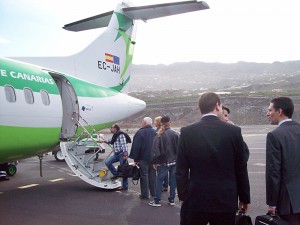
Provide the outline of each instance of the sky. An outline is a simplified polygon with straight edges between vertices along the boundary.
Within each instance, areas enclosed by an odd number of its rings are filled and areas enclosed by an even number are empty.
[[[199,61],[204,62],[234,63],[240,61],[264,63],[271,63],[275,61],[285,61],[300,60],[300,0],[295,0],[205,0],[211,9],[150,20],[138,23],[133,61],[134,64],[168,64],[179,62]],[[74,54],[82,49],[103,32],[105,28],[81,32],[72,32],[62,29],[63,25],[113,10],[120,1],[114,0],[14,0],[0,0],[0,56],[9,57],[16,56],[62,56]],[[130,0],[137,5],[171,2],[170,0]]]

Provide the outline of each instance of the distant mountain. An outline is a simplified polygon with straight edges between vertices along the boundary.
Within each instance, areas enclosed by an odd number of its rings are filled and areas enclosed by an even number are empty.
[[[256,90],[268,88],[268,89],[289,88],[298,88],[300,85],[300,60],[298,61],[294,61],[267,63],[263,63],[241,62],[228,64],[218,63],[189,62],[185,63],[176,63],[168,65],[133,65],[132,70],[132,78],[130,86],[130,91],[133,92],[147,91],[174,90],[178,89],[189,90],[204,90],[208,89],[228,91],[242,89]]]

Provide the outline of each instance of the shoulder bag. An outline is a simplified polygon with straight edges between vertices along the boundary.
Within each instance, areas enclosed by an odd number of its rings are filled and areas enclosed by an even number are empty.
[[[129,178],[127,177],[132,178],[132,180],[133,184],[137,185],[141,175],[140,166],[139,168],[138,164],[134,165],[130,165],[127,163],[123,165],[119,165],[117,169],[118,174],[117,175],[118,177]]]

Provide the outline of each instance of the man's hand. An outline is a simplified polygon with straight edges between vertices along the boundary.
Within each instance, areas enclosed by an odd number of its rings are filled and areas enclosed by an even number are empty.
[[[245,212],[245,214],[248,210],[250,206],[250,204],[246,204],[241,202],[239,202],[239,210],[244,210]]]
[[[153,164],[153,167],[156,171],[157,169],[159,165],[160,164]]]
[[[276,215],[276,207],[269,206],[268,211],[268,213],[273,214],[271,215]]]
[[[123,155],[123,160],[126,161],[127,159],[127,152],[124,152]]]

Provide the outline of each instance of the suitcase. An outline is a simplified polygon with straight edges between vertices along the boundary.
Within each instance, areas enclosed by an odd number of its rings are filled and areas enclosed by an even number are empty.
[[[252,221],[250,216],[246,215],[244,210],[238,210],[238,211],[235,218],[235,225],[252,225]]]
[[[268,213],[265,215],[261,215],[256,217],[255,221],[255,225],[289,225],[289,223],[285,221],[282,220],[279,216],[280,215],[272,215]]]

